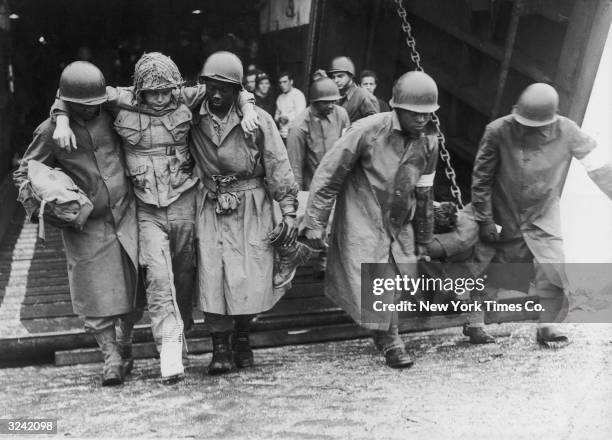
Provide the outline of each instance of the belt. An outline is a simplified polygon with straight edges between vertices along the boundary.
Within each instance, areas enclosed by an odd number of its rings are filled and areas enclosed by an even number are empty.
[[[182,154],[188,152],[188,146],[183,143],[181,144],[165,144],[157,145],[153,147],[145,147],[131,146],[127,151],[133,155],[144,156],[175,156],[177,152]]]
[[[217,194],[221,194],[233,192],[239,192],[264,187],[264,178],[262,177],[242,178],[234,176],[214,175],[210,177],[204,177],[200,179],[203,186],[209,190]]]

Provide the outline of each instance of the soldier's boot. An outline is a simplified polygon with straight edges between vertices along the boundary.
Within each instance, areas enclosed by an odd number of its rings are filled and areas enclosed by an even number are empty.
[[[162,339],[160,355],[160,366],[162,383],[169,385],[183,380],[185,376],[184,372],[184,368],[182,360],[183,354],[183,324],[177,320],[173,314],[169,314],[164,320],[162,326]]]
[[[405,345],[398,333],[398,329],[397,325],[391,325],[390,329],[386,331],[374,331],[373,336],[375,347],[382,352],[385,358],[386,365],[392,368],[398,369],[411,367],[414,363],[414,361],[405,348]]]
[[[251,316],[246,317],[235,317],[235,329],[233,345],[233,349],[234,359],[237,367],[242,368],[250,367],[254,365],[254,357],[249,338],[250,329],[252,320]]]
[[[562,295],[558,295],[554,297],[540,297],[540,304],[545,309],[540,312],[539,323],[536,333],[536,340],[539,345],[551,348],[561,348],[569,344],[569,337],[558,325],[550,324],[554,322],[559,322],[560,317],[563,316],[564,308],[568,305],[565,304],[566,298]]]
[[[287,247],[280,247],[276,248],[277,257],[275,263],[273,285],[275,289],[281,288],[287,286],[294,278],[297,268],[308,261],[315,252],[315,251],[306,245],[300,242],[296,242],[295,246]]]
[[[538,344],[546,347],[553,348],[561,348],[568,344],[569,344],[569,338],[566,332],[562,331],[558,326],[550,325],[541,325],[537,327],[536,336],[536,340]]]
[[[213,352],[211,361],[208,367],[208,374],[213,375],[228,373],[236,368],[236,366],[230,341],[232,333],[230,330],[225,332],[215,332],[211,334],[213,345]]]
[[[486,330],[483,326],[475,326],[465,323],[463,326],[463,334],[468,337],[471,344],[485,344],[496,343],[496,341]]]
[[[116,338],[115,326],[111,326],[93,334],[99,346],[104,358],[104,362],[102,382],[102,386],[112,386],[121,385],[124,381],[123,364]]]
[[[119,352],[122,358],[123,370],[125,376],[130,375],[133,368],[134,362],[132,350],[133,333],[134,323],[121,319],[118,327],[117,328],[117,340]]]

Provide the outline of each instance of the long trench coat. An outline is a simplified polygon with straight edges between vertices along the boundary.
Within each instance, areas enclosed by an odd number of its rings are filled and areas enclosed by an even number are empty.
[[[205,101],[195,118],[195,123],[190,132],[190,150],[196,164],[195,170],[201,181],[197,204],[196,225],[198,265],[198,281],[199,305],[204,312],[228,315],[255,314],[268,310],[280,299],[282,292],[273,289],[273,261],[274,251],[267,236],[274,226],[272,199],[277,201],[283,214],[296,214],[298,187],[289,163],[286,150],[272,117],[263,110],[256,107],[260,122],[257,134],[246,138],[240,124],[240,113],[233,106],[224,121],[215,120]],[[235,210],[226,214],[215,213],[216,202],[210,179],[215,175],[236,176],[241,183],[250,182],[245,189],[236,191],[240,202]]]
[[[608,196],[612,198],[612,180],[610,164],[593,164],[591,153],[596,149],[596,142],[568,118],[560,116],[556,122],[540,128],[527,128],[517,122],[512,114],[491,122],[486,128],[475,160],[472,181],[472,202],[477,222],[493,221],[502,227],[500,240],[495,247],[507,256],[513,253],[523,240],[537,263],[546,263],[542,267],[550,283],[562,288],[567,287],[567,280],[562,265],[564,258],[560,213],[560,199],[572,158],[580,159],[586,167],[590,177]]]
[[[18,189],[27,178],[27,164],[32,158],[53,167],[58,167],[71,177],[93,203],[94,208],[82,230],[69,227],[61,228],[68,266],[68,275],[73,308],[75,313],[88,317],[103,317],[124,314],[134,309],[138,284],[138,261],[137,228],[133,190],[126,174],[118,136],[112,131],[112,116],[102,111],[98,117],[84,123],[71,118],[70,125],[76,137],[78,149],[70,153],[58,147],[52,138],[55,125],[49,118],[36,129],[34,138],[23,157],[20,167],[14,174],[14,181]]]
[[[373,115],[355,122],[346,133],[322,159],[313,177],[304,223],[305,229],[324,230],[336,198],[336,203],[328,252],[325,292],[327,296],[349,313],[354,320],[366,328],[377,330],[388,330],[392,316],[391,312],[374,312],[361,307],[361,263],[387,263],[391,261],[400,264],[408,263],[412,270],[407,276],[416,276],[415,238],[412,222],[416,207],[415,190],[423,175],[430,176],[431,186],[436,167],[438,152],[437,137],[431,132],[423,132],[417,137],[410,137],[402,132],[395,111]]]

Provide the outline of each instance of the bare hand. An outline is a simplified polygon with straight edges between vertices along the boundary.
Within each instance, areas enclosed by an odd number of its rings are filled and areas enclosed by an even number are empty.
[[[259,126],[258,114],[257,113],[252,105],[248,105],[243,108],[243,116],[241,122],[241,126],[247,138],[250,135],[255,134]]]
[[[58,115],[56,119],[56,126],[55,130],[53,134],[53,140],[56,142],[57,146],[70,152],[77,149],[76,137],[70,127],[69,122],[69,118],[65,115]]]
[[[305,243],[313,249],[318,250],[326,249],[328,246],[324,238],[324,229],[316,230],[310,229],[306,229],[304,234],[305,238]]]

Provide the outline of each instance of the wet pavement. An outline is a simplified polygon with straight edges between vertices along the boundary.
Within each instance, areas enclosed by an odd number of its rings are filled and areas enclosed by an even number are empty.
[[[190,356],[187,379],[183,383],[170,386],[159,384],[157,360],[138,360],[133,374],[123,387],[102,389],[99,377],[100,363],[73,367],[35,366],[0,370],[0,417],[58,418],[58,437],[163,437],[233,439],[455,439],[612,439],[612,325],[568,325],[574,342],[560,350],[539,348],[534,341],[535,325],[523,323],[489,326],[500,343],[486,346],[469,346],[456,328],[402,336],[417,359],[414,367],[407,370],[393,370],[386,367],[368,339],[256,350],[256,367],[219,377],[211,377],[204,374],[211,355]]]

